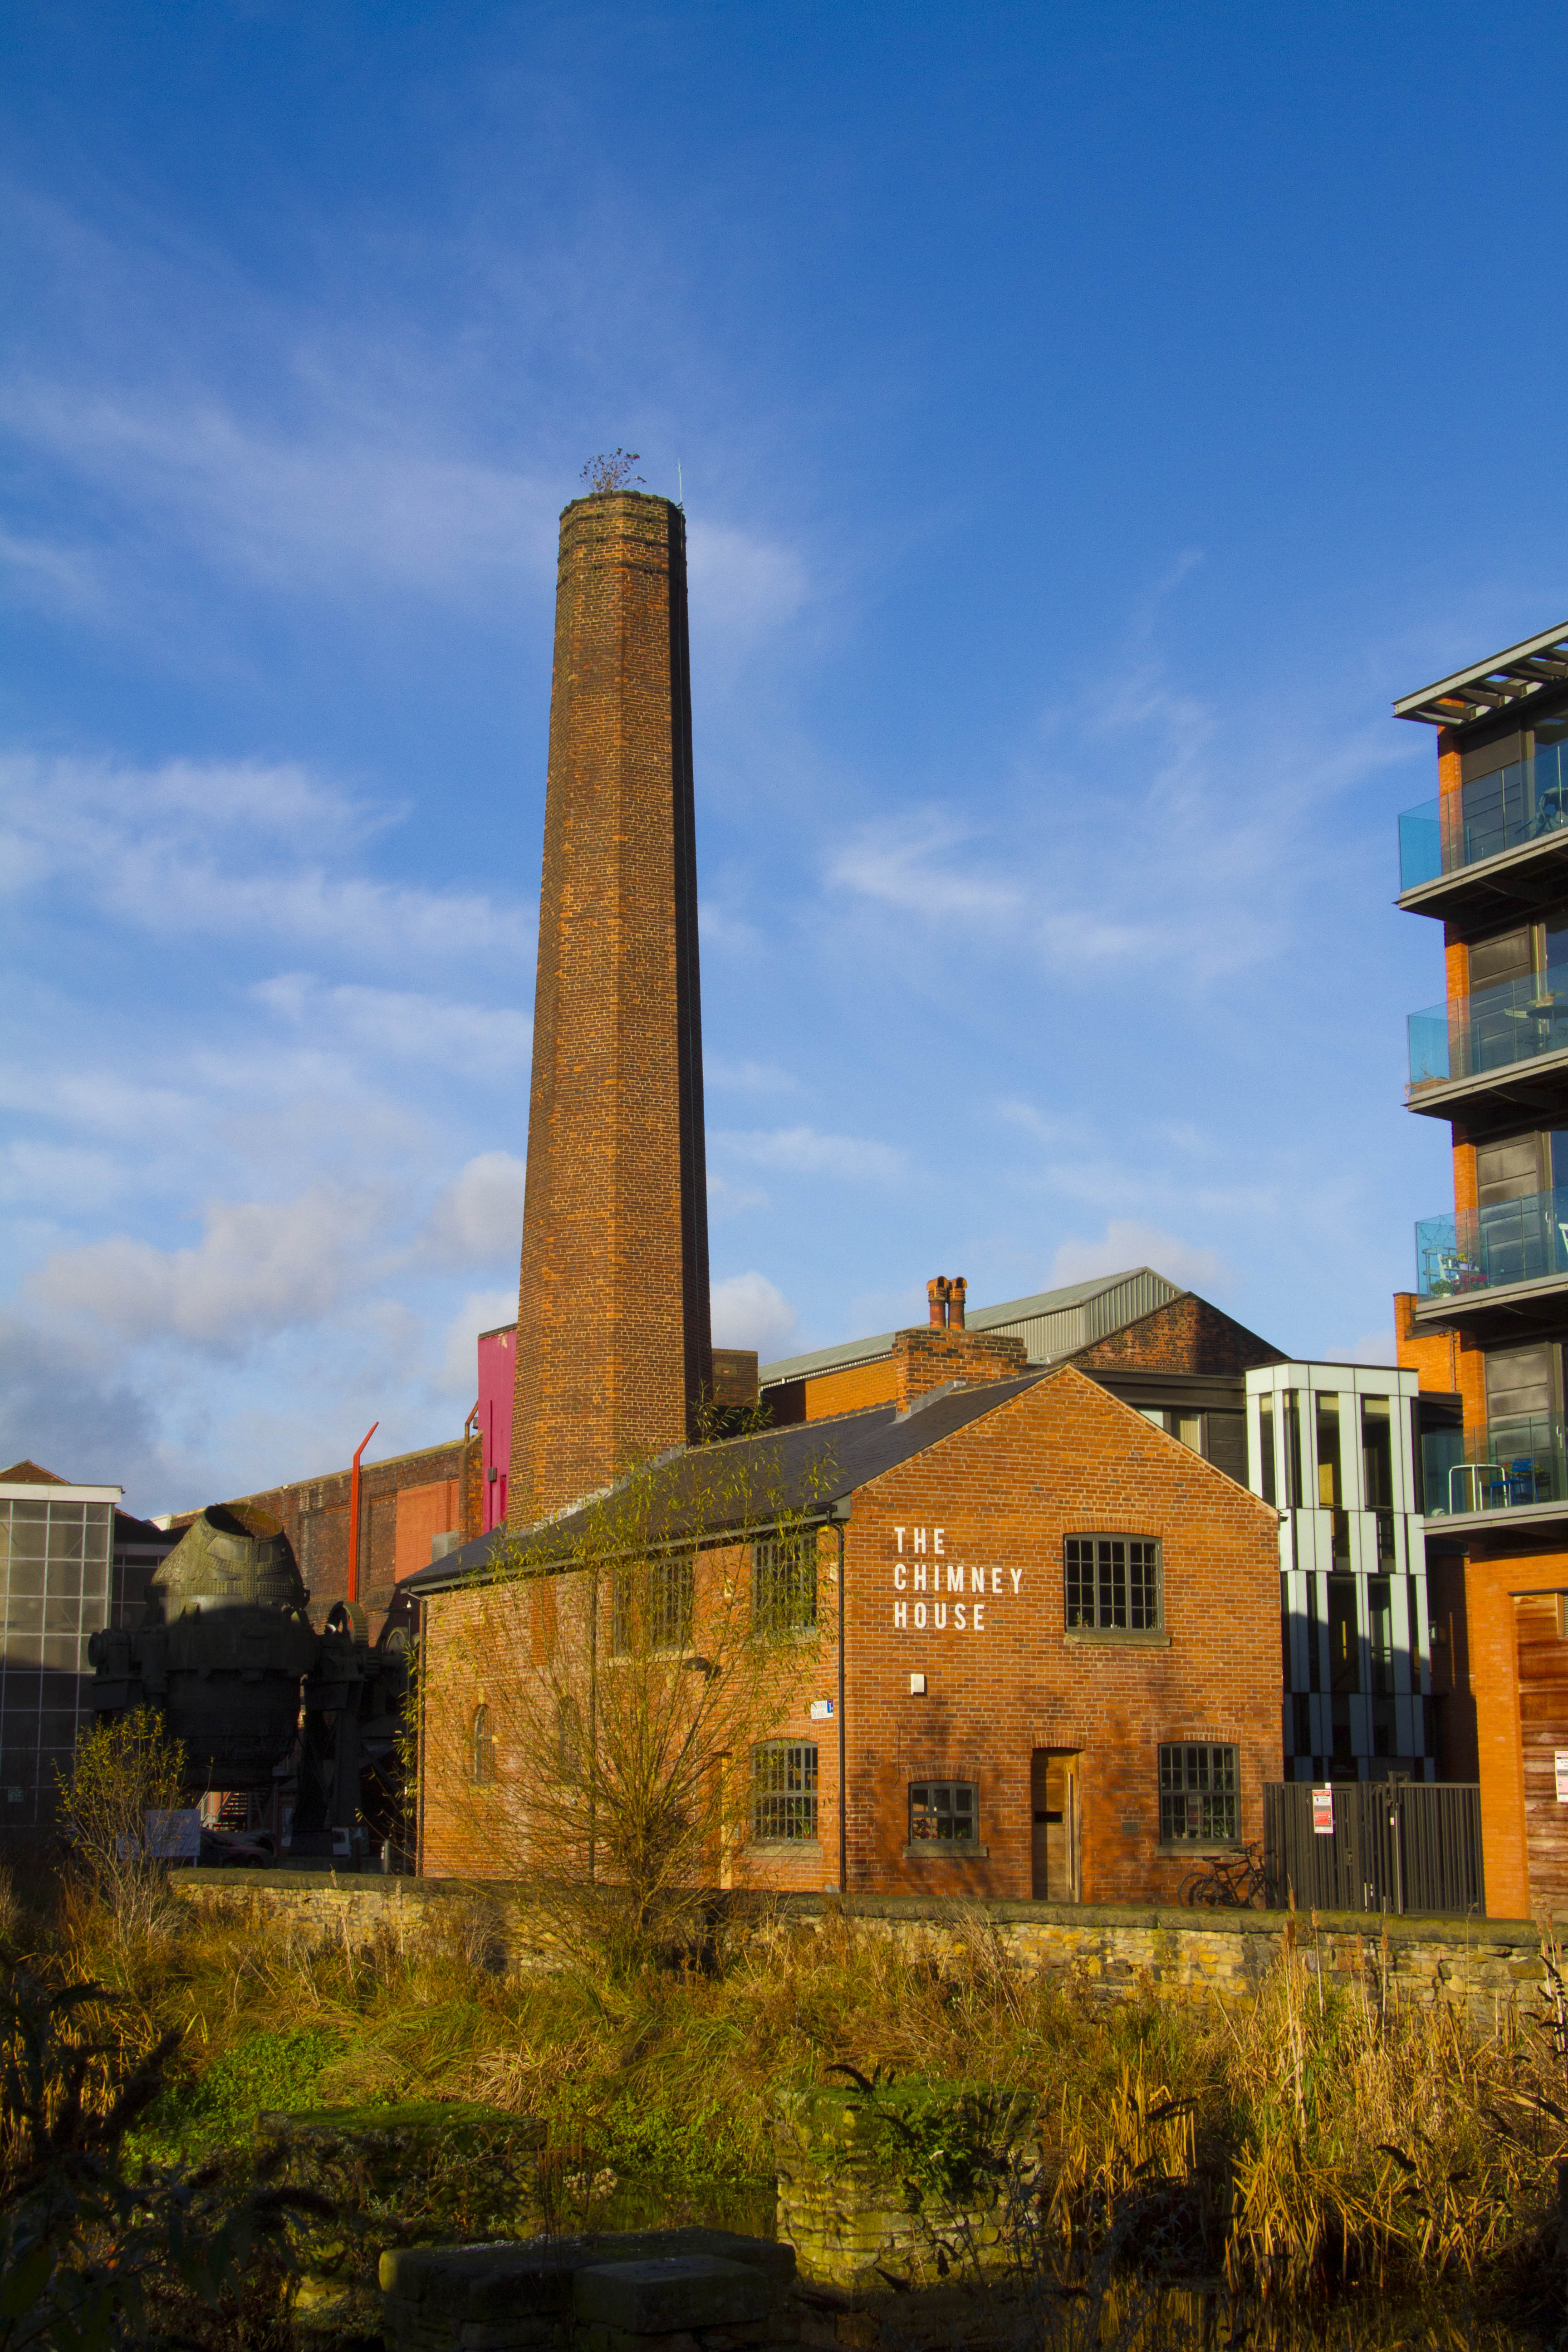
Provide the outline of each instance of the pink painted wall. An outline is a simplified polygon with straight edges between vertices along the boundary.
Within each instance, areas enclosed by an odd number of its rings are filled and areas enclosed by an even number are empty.
[[[513,1406],[516,1326],[484,1332],[478,1339],[479,1428],[482,1452],[482,1491],[481,1532],[487,1532],[506,1519]]]

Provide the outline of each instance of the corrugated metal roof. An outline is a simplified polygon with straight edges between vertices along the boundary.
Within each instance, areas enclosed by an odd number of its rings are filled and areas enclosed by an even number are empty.
[[[1181,1287],[1145,1265],[991,1307],[969,1309],[966,1319],[969,1329],[1012,1333],[1024,1339],[1031,1365],[1058,1360],[1182,1295]],[[891,1330],[763,1366],[758,1376],[763,1388],[832,1370],[846,1370],[887,1356],[896,1335]]]

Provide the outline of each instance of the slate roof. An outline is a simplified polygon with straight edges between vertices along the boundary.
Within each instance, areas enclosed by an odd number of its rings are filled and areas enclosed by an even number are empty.
[[[674,1544],[700,1535],[766,1525],[782,1510],[821,1519],[859,1487],[931,1446],[1055,1373],[1033,1372],[1010,1380],[937,1393],[900,1416],[893,1404],[679,1452],[655,1467],[648,1506],[638,1510],[639,1541]],[[508,1537],[500,1528],[400,1580],[397,1591],[420,1597],[457,1584],[483,1581],[493,1556]],[[594,1523],[594,1504],[537,1527],[514,1540],[511,1566],[567,1559]],[[712,1515],[715,1488],[728,1499],[721,1519]]]

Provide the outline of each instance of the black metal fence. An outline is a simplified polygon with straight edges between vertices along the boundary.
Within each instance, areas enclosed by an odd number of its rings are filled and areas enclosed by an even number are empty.
[[[1285,1907],[1293,1895],[1297,1910],[1359,1910],[1481,1916],[1485,1909],[1479,1793],[1477,1786],[1392,1780],[1384,1782],[1340,1782],[1325,1790],[1300,1783],[1270,1784],[1265,1788],[1265,1870],[1269,1907]]]

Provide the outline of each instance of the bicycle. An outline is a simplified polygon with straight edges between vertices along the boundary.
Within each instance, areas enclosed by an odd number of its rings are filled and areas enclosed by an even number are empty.
[[[1244,1846],[1235,1856],[1213,1856],[1184,1880],[1178,1891],[1178,1903],[1192,1907],[1267,1907],[1266,1880],[1258,1844]]]

